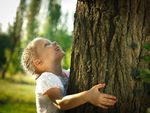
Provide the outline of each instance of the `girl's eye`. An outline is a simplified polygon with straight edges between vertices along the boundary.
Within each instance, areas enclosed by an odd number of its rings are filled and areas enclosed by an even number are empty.
[[[52,45],[50,43],[46,43],[44,46],[46,47]]]

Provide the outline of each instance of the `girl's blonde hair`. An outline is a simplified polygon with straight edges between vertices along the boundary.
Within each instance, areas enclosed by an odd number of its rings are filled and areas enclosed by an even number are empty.
[[[26,46],[27,47],[23,50],[21,58],[21,64],[24,70],[29,73],[32,74],[34,74],[36,70],[34,65],[33,64],[34,57],[35,58],[38,56],[37,51],[37,45],[36,44],[37,40],[41,40],[43,38],[39,37],[34,39]]]

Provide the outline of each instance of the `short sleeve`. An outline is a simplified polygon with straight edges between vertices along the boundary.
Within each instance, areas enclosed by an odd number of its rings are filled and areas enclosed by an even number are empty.
[[[45,72],[37,79],[36,84],[36,93],[40,93],[44,94],[45,92],[51,88],[59,87],[59,88],[63,90],[61,91],[65,90],[63,88],[63,83],[62,85],[61,80],[57,77],[58,76],[52,73],[46,72]]]

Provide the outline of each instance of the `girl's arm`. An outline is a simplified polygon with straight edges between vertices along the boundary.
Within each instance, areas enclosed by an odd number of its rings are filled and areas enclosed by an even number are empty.
[[[102,84],[97,84],[99,85],[96,85],[89,90],[81,92],[76,94],[68,95],[64,97],[62,96],[62,92],[60,88],[53,88],[49,89],[46,93],[51,100],[53,101],[55,106],[59,109],[63,110],[67,110],[81,105],[89,102],[90,103],[96,106],[107,109],[109,105],[110,106],[113,106],[116,102],[116,97],[106,94],[98,92],[100,91],[98,90],[102,88],[106,85]]]

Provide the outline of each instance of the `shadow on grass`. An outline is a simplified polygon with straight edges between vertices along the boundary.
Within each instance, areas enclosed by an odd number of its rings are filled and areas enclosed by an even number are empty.
[[[1,106],[9,102],[9,98],[3,98],[5,99],[1,99],[0,102],[0,106]]]
[[[12,100],[11,98],[7,96],[6,98],[0,100],[0,106],[2,106],[7,104],[14,103],[12,105],[16,103],[24,104],[35,105],[35,102],[30,101],[26,102],[21,99]]]
[[[36,113],[36,108],[35,103],[31,102],[25,102],[21,100],[9,101],[8,100],[4,102],[5,101],[0,100],[1,104],[0,105],[1,106],[0,109],[0,113]]]
[[[26,80],[20,81],[13,79],[7,78],[3,80],[1,78],[0,81],[0,113],[36,113],[35,100],[35,95],[34,91],[35,87],[33,84],[33,83],[27,81],[26,83]]]
[[[35,85],[35,83],[27,81],[28,80],[22,80],[24,79],[17,80],[13,78],[5,78],[6,81],[17,84],[32,85]]]

